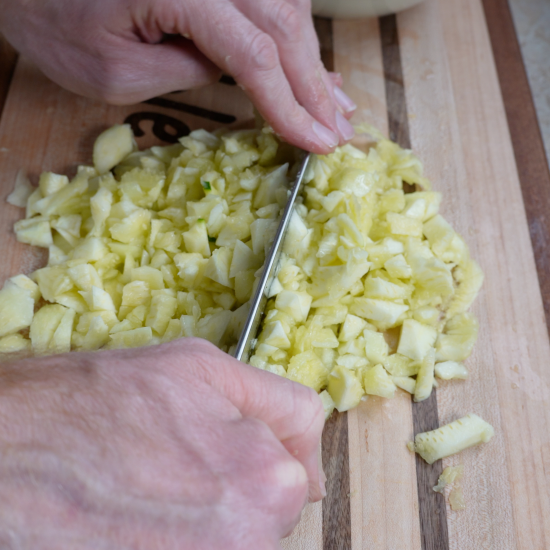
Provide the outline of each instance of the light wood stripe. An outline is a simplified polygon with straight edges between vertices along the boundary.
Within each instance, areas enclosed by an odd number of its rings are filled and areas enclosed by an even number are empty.
[[[468,508],[460,513],[447,509],[450,548],[458,550],[484,548],[512,549],[545,548],[548,542],[544,518],[548,513],[548,462],[544,457],[548,439],[549,406],[548,339],[518,179],[499,86],[480,0],[446,1],[427,0],[415,10],[398,15],[399,30],[402,37],[402,52],[412,146],[425,162],[427,174],[444,194],[443,213],[464,236],[486,274],[486,283],[473,309],[480,321],[480,338],[467,364],[471,375],[465,383],[442,383],[438,389],[439,420],[444,423],[473,411],[493,424],[497,435],[488,445],[472,449],[445,460],[443,465],[463,463],[467,474],[463,483]]]
[[[481,0],[429,0],[397,16],[401,59],[408,119],[410,144],[422,159],[435,188],[444,192],[443,213],[466,238],[474,256],[479,259],[488,279],[474,309],[481,323],[480,339],[468,364],[471,378],[464,383],[441,383],[437,395],[439,421],[445,423],[473,410],[495,426],[496,434],[491,443],[445,460],[443,466],[464,462],[466,469],[464,488],[468,508],[461,513],[446,509],[450,550],[526,550],[550,548],[550,347],[518,175],[528,187],[523,190],[531,227],[539,230],[534,240],[541,283],[547,270],[542,237],[548,233],[542,174],[533,168],[538,144],[531,122],[534,116],[525,96],[516,96],[517,87],[507,91],[503,78],[508,73],[508,86],[518,80],[518,52],[505,28],[501,39],[495,39],[506,20],[498,0],[484,0],[505,99],[503,104]],[[411,406],[402,396],[384,403],[372,399],[347,415],[351,538],[352,550],[419,550],[420,540],[414,459],[403,447],[412,434]],[[29,166],[33,178],[42,170],[72,171],[75,162],[89,161],[94,136],[107,125],[117,123],[142,107],[109,107],[60,91],[24,60],[18,65],[0,124],[0,151],[10,151],[0,155],[0,199],[11,190],[16,169]],[[359,105],[357,116],[382,128],[387,124],[380,44],[372,48],[372,21],[334,22],[331,67],[345,75],[345,89]],[[39,260],[31,248],[16,242],[10,228],[21,212],[4,204],[0,224],[2,259],[0,279],[35,267]],[[235,115],[241,125],[253,119],[249,104],[238,97],[239,88],[222,85],[174,96],[185,102]],[[303,521],[286,549],[319,550],[323,547],[322,504],[307,507]],[[186,114],[180,118],[191,127],[216,127],[217,123]],[[145,122],[146,135],[139,142],[146,147],[152,133]],[[171,114],[155,105],[146,109]],[[525,124],[531,132],[519,137]]]
[[[405,148],[411,148],[409,129],[409,122],[401,56],[397,19],[394,14],[380,18],[380,28],[386,88],[386,98],[388,106],[389,137]],[[432,489],[442,471],[441,461],[431,465],[426,464],[420,457],[416,456],[416,469],[421,545],[423,550],[447,550],[449,546],[445,503],[441,496],[435,493]],[[434,389],[430,398],[420,403],[412,403],[412,411],[414,434],[434,429],[439,427],[436,390]]]
[[[493,343],[499,331],[488,333],[489,317],[487,313],[486,287],[495,284],[494,268],[484,263],[483,250],[478,244],[484,238],[475,231],[473,198],[468,189],[463,147],[467,138],[462,134],[455,100],[471,87],[471,80],[462,77],[454,82],[451,76],[451,54],[464,55],[464,46],[472,41],[471,33],[464,29],[450,40],[442,26],[442,2],[428,1],[412,13],[402,13],[397,18],[401,37],[405,86],[410,115],[409,124],[412,146],[424,162],[427,175],[432,179],[435,190],[443,192],[442,213],[465,238],[473,256],[481,262],[487,276],[485,287],[473,308],[480,321],[481,333],[472,355],[466,363],[471,375],[466,382],[441,382],[437,392],[439,423],[444,424],[471,412],[475,412],[492,423],[500,435],[500,419],[497,414],[499,399],[496,390],[495,370],[497,366],[493,358]],[[510,527],[512,521],[508,486],[498,478],[507,479],[507,470],[500,465],[505,464],[505,452],[503,438],[498,434],[488,446],[469,450],[444,460],[442,466],[463,464],[465,468],[464,491],[467,509],[458,513],[447,508],[447,524],[449,535],[449,547],[454,550],[481,548],[513,548]],[[491,185],[490,181],[476,179],[478,187]],[[454,23],[449,19],[444,19],[451,27]],[[426,36],[425,28],[431,28],[430,34]],[[462,118],[473,115],[462,112]],[[443,502],[443,496],[432,494]],[[418,35],[424,35],[424,40],[418,40]]]
[[[538,120],[509,5],[507,0],[483,0],[483,4],[506,114],[526,211],[545,311],[547,325],[550,330],[550,172]]]
[[[307,504],[303,511],[300,522],[296,527],[290,536],[280,541],[282,550],[323,550],[323,535],[322,502],[318,502],[313,504]]]
[[[371,397],[354,410],[348,412],[348,422],[351,494],[350,498],[352,549],[357,550],[420,550],[420,542],[415,465],[414,456],[409,453],[403,443],[412,438],[412,414],[409,395],[399,391],[391,402],[375,397]],[[344,75],[344,90],[356,103],[358,107],[351,122],[372,124],[387,135],[388,131],[388,119],[379,25],[377,18],[355,21],[334,21],[334,57],[335,69]],[[363,149],[371,139],[359,135],[353,142]]]
[[[351,550],[350,489],[349,466],[349,449],[347,413],[339,413],[335,411],[325,426],[322,439],[322,461],[327,480],[326,484],[327,494],[322,503],[322,534],[324,550]],[[319,38],[322,60],[327,70],[332,71],[336,70],[334,62],[333,22],[329,19],[315,18],[315,25]]]

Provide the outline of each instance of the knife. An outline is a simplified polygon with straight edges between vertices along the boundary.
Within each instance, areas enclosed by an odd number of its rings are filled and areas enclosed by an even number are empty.
[[[272,283],[277,273],[287,229],[294,210],[296,199],[300,193],[304,177],[312,154],[305,152],[291,189],[289,198],[285,207],[269,252],[265,260],[262,273],[255,291],[249,302],[250,306],[249,312],[242,332],[234,353],[235,358],[244,362],[248,362],[254,346],[268,298]]]

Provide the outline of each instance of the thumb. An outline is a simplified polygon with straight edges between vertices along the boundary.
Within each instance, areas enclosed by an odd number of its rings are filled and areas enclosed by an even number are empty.
[[[318,450],[324,424],[324,412],[321,400],[315,391],[310,388],[279,376],[245,364],[224,353],[208,342],[198,339],[185,339],[173,342],[173,345],[185,347],[182,356],[194,355],[194,359],[199,363],[204,380],[226,397],[245,417],[252,417],[265,423],[293,457],[297,459],[305,468],[309,478],[309,501],[319,501],[324,495],[324,477],[318,456]]]
[[[199,87],[216,82],[223,72],[199,51],[193,42],[182,37],[176,36],[162,43],[150,44],[139,42],[131,42],[115,36],[115,41],[123,41],[119,48],[111,48],[111,56],[108,61],[111,78],[102,98],[112,104],[130,104],[137,103],[155,96],[179,90],[185,90]]]

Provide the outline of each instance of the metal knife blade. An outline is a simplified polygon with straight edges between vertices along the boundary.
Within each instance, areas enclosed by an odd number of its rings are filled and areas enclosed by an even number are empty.
[[[277,271],[286,233],[294,208],[295,203],[301,189],[303,179],[311,157],[309,153],[304,153],[286,205],[277,229],[273,243],[264,264],[263,271],[253,296],[249,301],[250,306],[249,313],[234,354],[235,359],[247,362],[253,349],[252,345],[257,335],[268,298],[270,288]]]

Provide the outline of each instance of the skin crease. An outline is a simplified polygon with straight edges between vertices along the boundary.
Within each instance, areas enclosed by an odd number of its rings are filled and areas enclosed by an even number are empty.
[[[306,501],[320,500],[325,487],[317,452],[323,424],[322,404],[313,390],[237,362],[205,342],[184,340],[157,348],[78,354],[17,362],[0,367],[0,548],[12,550],[116,549],[269,550],[279,548],[279,539],[292,530]],[[309,0],[2,0],[0,30],[17,49],[36,63],[48,77],[71,91],[115,104],[130,104],[175,90],[202,86],[216,81],[222,72],[233,75],[277,134],[293,144],[324,155],[349,139],[353,132],[346,122],[356,106],[334,86],[342,87],[341,75],[327,73],[320,60],[319,46],[312,22]]]
[[[312,22],[310,0],[3,0],[0,15],[0,29],[16,48],[34,61],[48,77],[71,91],[117,104],[129,104],[175,90],[197,87],[217,81],[222,71],[234,77],[275,132],[292,144],[320,154],[330,153],[336,145],[346,143],[354,134],[348,120],[356,106],[341,91],[335,92],[335,81],[322,65],[318,41]]]
[[[234,360],[204,340],[182,339],[159,347],[63,355],[4,364],[0,372],[0,547],[11,550],[148,549],[238,550],[279,549],[279,540],[292,530],[306,501],[322,498],[319,481],[323,475],[318,465],[317,452],[324,421],[322,403],[313,390]]]

